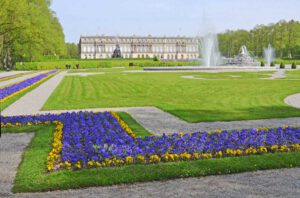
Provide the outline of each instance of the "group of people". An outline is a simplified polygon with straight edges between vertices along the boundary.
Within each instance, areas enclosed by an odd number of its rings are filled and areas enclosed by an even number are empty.
[[[71,64],[66,64],[66,69],[71,69]],[[76,69],[79,69],[79,64],[76,64]]]

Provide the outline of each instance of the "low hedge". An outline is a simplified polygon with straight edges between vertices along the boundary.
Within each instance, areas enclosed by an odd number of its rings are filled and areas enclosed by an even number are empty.
[[[141,67],[156,66],[185,66],[199,65],[200,63],[196,61],[155,61],[152,59],[114,59],[92,60],[80,60],[72,59],[70,60],[49,61],[37,62],[25,62],[22,64],[18,63],[16,66],[17,71],[18,70],[43,70],[60,69],[64,69],[66,68],[66,64],[71,64],[71,68],[75,68],[75,65],[78,64],[80,65],[79,68],[106,68],[120,66],[137,66]]]

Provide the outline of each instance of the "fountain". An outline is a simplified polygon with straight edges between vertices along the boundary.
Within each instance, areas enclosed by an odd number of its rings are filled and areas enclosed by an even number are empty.
[[[251,56],[245,45],[241,46],[239,54],[233,58],[227,58],[226,61],[226,65],[230,65],[247,66],[259,66],[260,64],[255,58]]]
[[[274,47],[273,49],[270,43],[267,48],[264,48],[264,56],[267,66],[271,66],[272,62],[275,57],[275,52]]]
[[[202,62],[203,66],[211,67],[212,66],[216,66],[220,65],[221,61],[221,55],[219,51],[219,49],[217,35],[213,33],[209,33],[204,36],[200,38],[200,50],[202,58]]]

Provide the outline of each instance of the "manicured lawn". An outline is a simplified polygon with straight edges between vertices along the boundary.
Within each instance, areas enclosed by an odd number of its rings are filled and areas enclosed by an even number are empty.
[[[2,132],[10,132],[35,131],[35,136],[24,154],[23,159],[18,169],[13,189],[13,192],[33,192],[55,190],[60,190],[74,188],[82,188],[92,186],[105,186],[124,183],[129,183],[171,179],[178,178],[193,177],[211,175],[235,173],[250,171],[269,169],[293,167],[300,166],[300,153],[278,153],[259,155],[253,155],[241,157],[230,157],[205,160],[198,160],[186,162],[164,163],[146,165],[140,164],[106,168],[88,169],[77,171],[60,171],[49,173],[46,172],[46,166],[47,156],[51,148],[54,126],[40,126],[32,127],[14,128],[4,128]]]
[[[300,81],[300,70],[290,70],[292,71],[287,71],[286,73],[286,77],[290,79],[299,79]]]
[[[79,109],[84,108],[117,107],[154,106],[175,115],[189,122],[243,120],[300,116],[300,110],[286,105],[283,101],[286,96],[300,92],[300,81],[280,80],[262,80],[258,78],[268,77],[269,72],[256,73],[234,72],[229,72],[217,74],[213,73],[171,73],[110,73],[99,75],[94,75],[86,77],[72,76],[65,77],[61,83],[50,97],[43,108],[44,110],[57,109]],[[188,79],[180,78],[185,75],[193,75],[206,78],[210,80]],[[232,75],[239,76],[241,77],[232,77]]]
[[[95,72],[95,73],[99,72],[112,73],[119,73],[124,71],[141,70],[144,68],[134,66],[132,67],[118,67],[104,68],[100,68],[84,69],[72,69],[68,70],[68,73],[86,73],[84,72],[90,73],[91,71],[91,73]]]

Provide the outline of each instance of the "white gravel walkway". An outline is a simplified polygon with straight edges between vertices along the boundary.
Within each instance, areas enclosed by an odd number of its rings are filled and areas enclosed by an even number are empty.
[[[23,151],[26,147],[30,141],[32,139],[33,135],[32,133],[20,133],[18,134],[2,134],[1,138],[0,139],[0,197],[5,197],[11,194],[11,188],[13,187],[13,183],[17,170],[17,168],[20,162],[21,162],[21,158]]]
[[[41,109],[48,98],[63,78],[66,73],[65,71],[64,71],[57,74],[36,88],[19,99],[19,100],[12,104],[8,107],[2,112],[1,111],[2,115],[27,115],[34,114],[38,113],[40,109]]]
[[[17,83],[25,80],[36,76],[42,73],[45,73],[45,71],[41,71],[43,72],[37,72],[30,74],[24,75],[19,77],[4,81],[0,82],[0,87],[7,86],[11,84]]]
[[[10,71],[8,72],[0,72],[0,78],[14,75],[23,73],[27,73],[31,71]]]
[[[280,79],[285,78],[285,71],[287,70],[281,69],[277,69],[273,74],[272,72],[272,76],[268,79]]]

